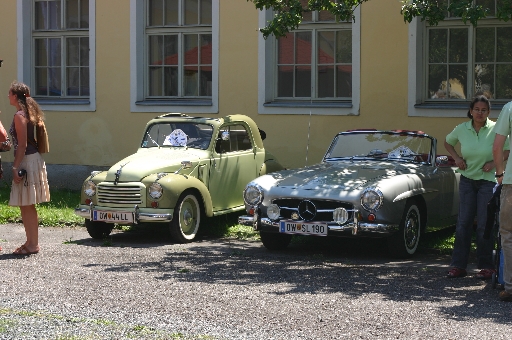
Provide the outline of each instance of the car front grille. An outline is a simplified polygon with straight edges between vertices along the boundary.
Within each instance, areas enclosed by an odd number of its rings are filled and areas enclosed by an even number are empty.
[[[303,216],[298,218],[308,221],[322,221],[326,222],[333,221],[333,211],[337,208],[345,208],[348,212],[349,217],[347,221],[353,220],[354,209],[353,205],[349,203],[329,200],[324,200],[314,199],[308,200],[291,198],[289,199],[277,199],[272,202],[280,207],[280,214],[283,219],[293,219],[291,215],[295,212]],[[306,203],[309,205],[308,209],[312,210],[313,214],[304,214],[302,210],[303,210]]]
[[[141,185],[126,185],[120,184],[116,185],[103,183],[98,186],[98,205],[115,206],[121,206],[132,207],[137,204],[138,205],[142,204],[142,194],[144,191],[144,187]]]

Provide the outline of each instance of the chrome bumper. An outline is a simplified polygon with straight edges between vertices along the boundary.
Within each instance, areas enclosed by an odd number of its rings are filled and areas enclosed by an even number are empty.
[[[389,234],[393,234],[399,230],[399,226],[396,224],[376,224],[359,222],[355,218],[354,222],[350,222],[343,225],[339,225],[333,222],[328,222],[327,229],[335,233],[338,232],[351,232],[352,235],[357,235],[361,233],[367,234],[380,235],[384,236]],[[238,223],[247,226],[251,226],[258,230],[257,220],[257,216],[243,215],[238,218]],[[259,222],[263,226],[279,228],[279,222],[274,222],[267,218],[262,218]]]
[[[155,213],[139,212],[139,208],[136,206],[134,210],[134,223],[136,224],[140,222],[170,222],[173,217],[173,213]],[[94,207],[90,208],[77,207],[74,211],[76,215],[87,219],[91,219],[91,213]],[[109,210],[108,208],[104,210]],[[125,211],[127,210],[122,210]]]

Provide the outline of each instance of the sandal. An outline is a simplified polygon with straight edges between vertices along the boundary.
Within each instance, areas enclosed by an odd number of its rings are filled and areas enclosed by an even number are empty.
[[[491,279],[493,274],[496,274],[496,270],[492,269],[482,269],[481,271],[474,276],[477,278],[486,280]]]
[[[23,245],[19,247],[11,254],[16,255],[27,255],[36,254],[40,251],[39,250],[30,252],[27,247],[24,245]]]
[[[505,290],[504,290],[499,293],[499,300],[507,302],[512,302],[512,293],[510,293]]]
[[[464,269],[454,267],[448,271],[447,277],[450,278],[456,278],[465,277],[467,274],[466,270]]]

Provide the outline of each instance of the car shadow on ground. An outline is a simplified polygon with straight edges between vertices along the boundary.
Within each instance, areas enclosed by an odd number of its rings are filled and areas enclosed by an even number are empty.
[[[112,246],[133,247],[137,248],[144,247],[152,247],[173,244],[177,244],[171,236],[168,223],[140,223],[136,225],[115,228],[110,235],[102,239],[98,239],[88,238],[76,240],[73,243],[81,244],[91,246]],[[233,213],[212,217],[202,220],[199,230],[194,242],[199,242],[212,239],[217,239],[226,233],[228,227],[236,225],[238,219],[239,213]]]
[[[173,245],[162,253],[162,258],[158,261],[135,263],[131,262],[103,265],[105,271],[123,272],[140,271],[151,272],[157,280],[228,284],[234,287],[265,284],[276,288],[267,293],[276,295],[291,294],[342,294],[350,299],[372,294],[375,298],[407,303],[421,301],[442,302],[448,300],[453,302],[440,308],[446,317],[460,320],[474,320],[477,307],[479,317],[505,323],[509,321],[508,305],[497,301],[498,290],[493,288],[489,282],[480,281],[471,276],[454,280],[445,277],[451,256],[423,250],[410,259],[397,260],[389,256],[384,241],[376,239],[315,238],[314,242],[299,238],[283,251],[268,251],[257,241],[243,241],[221,238],[201,237],[196,242],[185,245]],[[153,247],[170,244],[162,239],[163,230],[152,232],[144,229],[139,231],[116,233],[110,236],[114,246],[123,244],[129,247]]]
[[[310,252],[320,253],[326,256],[334,256],[353,255],[358,257],[383,258],[392,259],[388,253],[386,243],[384,239],[374,238],[349,238],[327,237],[301,236],[294,236],[292,242],[284,252],[290,254],[295,251],[299,254],[306,254]],[[142,247],[155,247],[167,245],[178,244],[170,235],[169,227],[161,224],[154,224],[149,223],[131,226],[125,230],[118,229],[114,229],[111,234],[103,239],[84,238],[72,240],[75,243],[90,246],[113,246],[141,248]],[[447,228],[443,230],[422,235],[422,240],[416,254],[428,253],[431,254],[440,254],[439,250],[429,248],[430,240],[438,238],[444,238],[448,235],[454,233],[454,228]],[[221,241],[227,239],[219,236],[226,231],[220,230],[211,231],[203,225],[192,244],[216,240]],[[249,240],[257,246],[263,249],[265,249],[259,240]]]

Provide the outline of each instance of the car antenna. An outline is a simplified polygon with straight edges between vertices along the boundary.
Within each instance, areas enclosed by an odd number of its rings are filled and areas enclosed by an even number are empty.
[[[307,139],[306,156],[306,165],[305,163],[306,167],[308,163],[308,154],[309,148],[310,134],[311,118],[311,109],[310,112],[308,126],[308,134]]]

